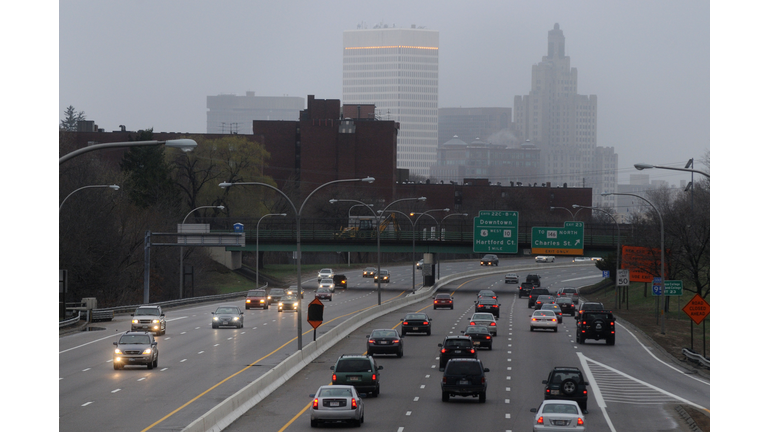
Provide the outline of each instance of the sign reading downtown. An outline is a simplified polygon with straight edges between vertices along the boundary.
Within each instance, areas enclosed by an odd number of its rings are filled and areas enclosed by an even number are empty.
[[[480,211],[477,217],[474,218],[473,245],[473,252],[478,253],[503,253],[516,254],[518,251],[518,212],[514,211]]]
[[[584,232],[584,222],[569,221],[564,223],[564,228],[548,227],[532,227],[531,245],[533,254],[550,255],[576,255],[583,256]]]

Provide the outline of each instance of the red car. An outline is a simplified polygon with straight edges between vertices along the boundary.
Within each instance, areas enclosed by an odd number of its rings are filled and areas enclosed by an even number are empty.
[[[448,294],[437,294],[433,300],[433,309],[437,309],[438,307],[443,308],[448,308],[453,309],[453,298]]]

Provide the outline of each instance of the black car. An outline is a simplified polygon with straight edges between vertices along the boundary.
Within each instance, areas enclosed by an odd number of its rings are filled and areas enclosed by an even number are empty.
[[[491,298],[496,299],[497,297],[496,293],[492,290],[480,290],[477,295],[478,300],[479,299],[484,297],[487,298]]]
[[[580,315],[579,324],[577,328],[577,343],[583,344],[586,339],[605,340],[608,345],[615,345],[615,320],[611,311],[605,310],[596,310],[588,309],[582,311]]]
[[[366,393],[374,397],[378,396],[380,392],[380,371],[384,367],[377,364],[374,358],[368,355],[342,354],[337,360],[334,366],[329,367],[334,372],[332,376],[332,385],[352,385],[360,393]]]
[[[404,319],[401,319],[402,325],[402,333],[404,337],[406,333],[421,332],[426,332],[427,336],[431,335],[431,323],[432,319],[428,317],[426,313],[407,313]]]
[[[113,351],[113,369],[118,370],[128,365],[145,365],[149,370],[158,366],[159,353],[156,342],[153,335],[148,332],[140,332],[126,331],[117,342],[112,342],[115,347]]]
[[[539,295],[536,299],[534,306],[534,310],[539,310],[543,304],[554,304],[556,300],[557,299],[553,296],[549,295]]]
[[[541,295],[550,295],[550,293],[548,289],[544,288],[536,288],[534,287],[530,292],[529,294],[528,307],[529,308],[533,307],[536,303],[536,299]]]
[[[441,348],[439,364],[439,369],[442,371],[449,360],[456,358],[477,358],[477,353],[474,347],[473,340],[467,336],[447,336],[442,343],[437,346]]]
[[[473,345],[477,347],[485,347],[492,351],[493,338],[490,332],[486,326],[468,326],[465,331],[461,332],[466,336],[469,336],[473,341]]]
[[[243,328],[243,320],[244,314],[237,306],[219,306],[212,314],[212,328],[215,329],[221,326],[232,326],[238,328]]]
[[[577,322],[577,329],[578,327],[581,313],[585,310],[605,310],[603,303],[599,302],[582,302],[578,307],[574,315]]]
[[[584,379],[580,369],[573,367],[555,367],[549,374],[547,379],[541,382],[546,385],[545,390],[545,400],[571,400],[577,402],[579,406],[586,415],[587,409],[588,392],[586,387],[590,384]]]
[[[560,308],[563,314],[567,313],[574,317],[576,306],[572,298],[568,297],[560,297],[556,299],[556,303]]]
[[[346,289],[347,287],[347,277],[343,274],[335,274],[332,279],[335,285],[336,290],[337,289]]]
[[[268,301],[269,306],[270,305],[274,303],[278,303],[285,294],[286,296],[285,289],[274,288],[269,290],[267,299]]]
[[[481,298],[476,301],[475,307],[475,312],[488,312],[493,314],[497,318],[499,318],[500,312],[500,305],[497,299],[493,298]]]
[[[482,362],[477,359],[463,359],[451,359],[446,365],[441,383],[442,399],[443,402],[448,402],[451,397],[459,396],[464,397],[479,397],[479,403],[486,403],[487,380],[485,378],[485,373],[491,371],[487,368],[484,368]]]
[[[562,324],[562,311],[559,306],[555,303],[547,303],[541,305],[540,310],[551,310],[556,313],[554,314],[557,316],[558,324]]]
[[[497,256],[493,254],[486,254],[481,260],[481,266],[498,266],[499,264],[499,260]]]
[[[519,298],[527,297],[529,296],[532,289],[534,288],[532,283],[528,282],[524,282],[519,285],[519,289],[518,294]]]
[[[403,342],[401,337],[395,329],[376,329],[371,332],[371,334],[366,336],[367,340],[367,354],[371,356],[375,354],[396,354],[398,358],[403,356]]]
[[[541,279],[540,275],[536,274],[528,274],[526,277],[526,282],[532,283],[534,287],[538,287],[537,288],[541,286],[540,277]]]

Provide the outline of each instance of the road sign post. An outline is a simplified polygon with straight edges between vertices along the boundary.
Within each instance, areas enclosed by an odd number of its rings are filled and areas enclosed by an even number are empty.
[[[572,255],[583,256],[584,242],[584,222],[569,221],[564,223],[563,228],[553,227],[533,227],[531,236],[532,254],[555,255]]]
[[[309,303],[308,307],[307,318],[307,322],[314,328],[313,335],[313,341],[316,341],[316,329],[322,324],[323,320],[323,314],[324,306],[322,302],[317,298]]]
[[[495,253],[518,254],[518,212],[514,211],[480,211],[474,219],[473,242],[473,253]]]
[[[629,270],[618,269],[617,280],[617,286],[623,286],[628,287],[629,285]]]

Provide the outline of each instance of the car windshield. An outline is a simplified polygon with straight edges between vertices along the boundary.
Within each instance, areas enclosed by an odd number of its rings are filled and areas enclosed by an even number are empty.
[[[611,320],[611,317],[606,313],[590,313],[585,316],[592,317],[592,319]]]
[[[327,293],[331,291],[327,288],[319,288],[317,291],[321,293]]]
[[[445,372],[446,375],[481,375],[483,371],[480,366],[479,362],[473,361],[452,361],[448,363]]]
[[[125,335],[120,338],[119,344],[143,344],[145,345],[150,344],[150,339],[148,335]]]
[[[387,275],[389,274],[388,270],[381,270],[380,273],[382,275]]]
[[[372,372],[371,367],[371,362],[366,359],[345,359],[338,362],[335,372]]]
[[[323,269],[319,272],[322,273],[330,273],[333,271],[330,269]]]
[[[473,315],[472,320],[489,320],[493,322],[494,318],[493,314],[487,313],[479,313]]]
[[[554,317],[555,315],[554,311],[550,310],[539,310],[535,312],[534,311],[533,316],[541,316]]]
[[[424,314],[407,314],[405,318],[405,320],[426,320],[427,318],[428,317]]]
[[[577,383],[581,383],[582,380],[580,372],[574,371],[555,371],[552,378],[551,383],[554,384],[559,384],[568,379],[575,381]]]
[[[334,282],[330,279],[322,279],[321,284],[331,284]]]
[[[468,348],[472,346],[472,342],[470,340],[460,339],[450,339],[446,340],[444,344],[443,343],[444,348]]]
[[[477,327],[471,326],[472,327],[468,327],[464,334],[484,334],[489,333],[486,327]]]
[[[282,298],[282,300],[285,302],[297,301],[297,297],[293,295],[287,295]]]
[[[572,414],[578,414],[577,407],[574,405],[558,403],[546,403],[543,408],[542,413]]]
[[[282,289],[272,289],[269,294],[272,296],[278,295],[282,295],[284,294],[284,290]]]
[[[393,330],[376,330],[371,333],[371,338],[394,338],[398,337],[397,331]]]
[[[323,388],[320,392],[319,397],[352,397],[351,389],[345,388]]]
[[[218,307],[215,313],[218,314],[238,314],[239,312],[237,308],[233,307]]]
[[[439,294],[434,298],[441,299],[449,299],[452,297],[448,294]]]
[[[266,292],[262,290],[254,290],[248,292],[247,296],[252,297],[265,296],[266,294]]]
[[[135,315],[150,315],[159,316],[160,314],[159,309],[155,308],[138,308],[135,313]]]

